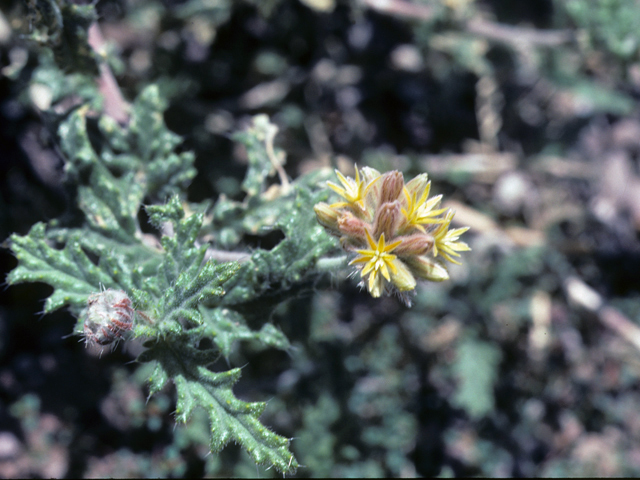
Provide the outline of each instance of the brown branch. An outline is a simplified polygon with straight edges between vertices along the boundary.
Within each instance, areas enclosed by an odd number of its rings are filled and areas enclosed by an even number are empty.
[[[564,44],[570,42],[573,38],[572,33],[568,30],[543,30],[507,25],[488,21],[481,19],[475,19],[467,22],[464,28],[469,32],[483,37],[487,39],[504,43],[511,45],[518,45],[527,44],[552,47]]]

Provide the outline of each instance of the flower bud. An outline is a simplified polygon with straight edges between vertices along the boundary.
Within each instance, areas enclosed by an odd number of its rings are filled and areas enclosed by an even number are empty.
[[[428,180],[428,175],[425,173],[423,173],[410,180],[406,185],[407,192],[410,197],[414,195],[419,198],[426,192],[425,198],[428,197],[429,192],[430,188],[430,183]]]
[[[381,181],[379,203],[382,204],[386,202],[392,202],[398,199],[402,193],[404,186],[404,181],[402,173],[398,171],[392,171],[384,174]]]
[[[87,302],[88,306],[84,323],[84,334],[87,343],[96,343],[103,346],[111,344],[123,337],[124,334],[132,328],[134,313],[130,299],[124,291],[118,290],[108,289],[99,293],[90,295]]]
[[[368,184],[375,179],[381,176],[381,173],[377,170],[367,166],[365,166],[360,170],[362,175],[363,180],[365,184]]]
[[[390,273],[391,279],[391,283],[400,291],[406,291],[413,290],[416,286],[416,280],[412,274],[409,268],[400,259],[396,259],[392,262],[395,268],[395,271],[391,270]]]
[[[314,206],[314,210],[318,221],[321,225],[335,233],[339,232],[338,226],[338,222],[339,212],[326,203],[320,202]]]
[[[394,253],[401,256],[404,255],[423,255],[429,252],[432,248],[434,244],[434,238],[428,234],[417,233],[409,235],[397,237],[403,242],[394,249]]]
[[[449,275],[445,267],[441,264],[428,256],[424,255],[422,256],[415,256],[408,258],[405,260],[414,274],[419,277],[427,280],[439,282],[449,279]]]
[[[358,218],[350,212],[344,212],[340,217],[338,221],[338,229],[342,234],[355,240],[358,245],[366,244],[366,235],[365,231],[367,224],[362,220]]]
[[[379,238],[383,233],[386,239],[390,239],[394,237],[398,225],[401,220],[402,216],[400,203],[397,201],[381,204],[377,211],[376,210],[373,227],[374,238]]]

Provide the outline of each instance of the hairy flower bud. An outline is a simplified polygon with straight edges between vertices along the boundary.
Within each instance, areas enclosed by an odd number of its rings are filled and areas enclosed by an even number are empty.
[[[407,259],[406,262],[413,273],[417,276],[424,279],[437,282],[443,281],[449,279],[449,274],[445,267],[434,259],[424,255],[422,256],[413,256]]]
[[[425,190],[427,193],[427,197],[430,189],[430,183],[428,179],[428,175],[426,173],[422,173],[415,177],[413,179],[406,183],[406,187],[409,197],[415,195],[420,196]]]
[[[338,224],[339,212],[326,203],[320,202],[314,206],[314,211],[315,211],[318,222],[323,226],[335,233],[339,233]]]
[[[416,281],[409,268],[400,260],[396,259],[394,263],[395,269],[390,271],[391,281],[392,285],[400,291],[408,291],[413,290],[416,286]]]
[[[377,170],[373,168],[366,166],[361,168],[361,172],[363,180],[365,184],[368,184],[377,178],[381,176],[381,173]]]
[[[402,193],[404,186],[404,181],[402,173],[398,171],[392,171],[384,174],[381,181],[379,203],[383,204],[387,202],[392,202],[398,199]]]
[[[414,234],[398,237],[402,242],[395,250],[396,255],[423,255],[432,249],[434,242],[434,238],[429,234],[416,233],[418,234]]]
[[[344,212],[338,220],[338,226],[339,230],[344,236],[349,237],[357,244],[366,242],[366,235],[365,231],[367,224],[362,220],[358,218],[350,212]]]
[[[87,343],[96,343],[103,346],[111,344],[115,341],[119,340],[127,331],[131,330],[135,311],[132,306],[131,301],[125,292],[120,290],[108,289],[99,293],[90,295],[87,302],[88,306],[84,323],[84,334]]]
[[[383,232],[386,238],[392,238],[396,231],[396,229],[401,220],[401,207],[398,201],[388,202],[381,205],[376,212],[373,225],[373,236],[378,239]]]

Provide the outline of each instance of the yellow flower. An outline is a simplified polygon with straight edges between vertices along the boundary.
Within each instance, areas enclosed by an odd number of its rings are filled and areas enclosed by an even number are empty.
[[[461,263],[453,259],[451,256],[460,257],[459,251],[471,251],[470,247],[465,243],[458,240],[461,234],[467,231],[470,227],[465,227],[452,230],[449,230],[449,226],[454,215],[454,211],[449,211],[444,220],[433,233],[434,239],[434,249],[433,247],[434,256],[441,254],[443,258],[453,263],[460,265]]]
[[[327,182],[329,187],[342,197],[341,202],[330,205],[320,202],[314,208],[318,220],[330,234],[339,237],[342,248],[348,252],[357,252],[357,256],[349,263],[359,270],[360,284],[375,298],[392,293],[397,294],[407,305],[411,303],[407,293],[414,290],[418,279],[440,282],[450,278],[444,261],[459,264],[460,252],[471,250],[467,244],[458,239],[469,227],[450,229],[454,212],[441,207],[442,195],[429,198],[431,184],[427,174],[421,174],[406,183],[401,172],[395,170],[383,173],[368,167],[360,169],[356,168],[355,178],[346,177],[336,170],[339,183]]]
[[[356,165],[355,174],[355,180],[350,177],[346,177],[336,169],[335,172],[342,185],[342,187],[332,182],[327,182],[329,187],[341,196],[347,200],[347,202],[341,202],[331,205],[332,208],[338,208],[356,204],[363,208],[363,199],[367,181],[360,178],[359,170]]]
[[[381,235],[377,244],[375,243],[368,230],[365,230],[369,249],[356,250],[360,256],[351,261],[350,265],[361,263],[365,263],[361,270],[361,278],[369,275],[367,287],[371,295],[375,298],[380,297],[384,290],[385,280],[394,284],[400,291],[411,290],[415,287],[416,283],[415,279],[407,267],[390,252],[400,244],[400,240],[386,245],[384,233]]]
[[[436,217],[446,211],[447,208],[435,209],[440,203],[442,195],[428,199],[430,191],[431,182],[427,182],[427,175],[424,174],[417,177],[407,184],[403,190],[407,207],[401,209],[405,217],[407,227],[414,227],[425,233],[424,225],[442,223],[443,219]]]

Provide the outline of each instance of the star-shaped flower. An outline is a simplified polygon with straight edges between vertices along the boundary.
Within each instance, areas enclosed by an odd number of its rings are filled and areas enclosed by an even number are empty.
[[[425,234],[425,229],[423,225],[432,224],[438,224],[444,221],[440,218],[434,218],[446,211],[446,208],[438,209],[436,208],[440,203],[442,195],[428,199],[430,191],[431,182],[427,182],[427,177],[424,175],[418,177],[407,184],[403,190],[406,203],[406,208],[402,208],[402,212],[405,217],[407,227],[415,227]]]
[[[417,278],[440,283],[450,277],[445,264],[449,262],[459,264],[460,252],[471,250],[467,244],[458,239],[469,227],[450,229],[454,212],[441,207],[442,195],[429,198],[431,183],[426,172],[405,183],[403,174],[396,170],[383,173],[369,167],[356,168],[355,178],[346,177],[336,170],[339,183],[328,182],[329,187],[342,197],[340,202],[331,205],[320,202],[314,208],[318,220],[329,233],[339,238],[342,249],[358,255],[350,262],[359,272],[360,286],[367,289],[374,298],[387,294],[395,294],[410,307],[408,294],[415,290]]]
[[[415,279],[406,266],[395,255],[391,253],[401,242],[401,240],[386,244],[384,233],[380,236],[377,245],[367,229],[365,231],[369,248],[356,251],[360,255],[350,262],[350,265],[361,263],[365,263],[361,270],[361,278],[369,275],[367,287],[371,295],[375,298],[380,297],[384,290],[385,283],[384,280],[390,282],[401,291],[411,290],[415,287],[416,283]]]
[[[472,249],[464,242],[458,241],[460,235],[467,231],[469,227],[458,228],[453,230],[449,230],[449,226],[454,215],[454,212],[450,210],[443,221],[432,234],[434,238],[434,246],[433,250],[434,256],[440,255],[450,262],[460,265],[461,263],[453,259],[452,256],[460,257],[459,251],[469,251]]]
[[[342,185],[342,187],[332,182],[327,182],[328,186],[342,197],[348,201],[345,202],[341,202],[331,205],[332,208],[338,208],[356,204],[363,208],[363,199],[367,182],[363,179],[360,178],[360,174],[358,169],[356,166],[355,173],[355,180],[350,177],[346,177],[336,169],[335,172]]]

